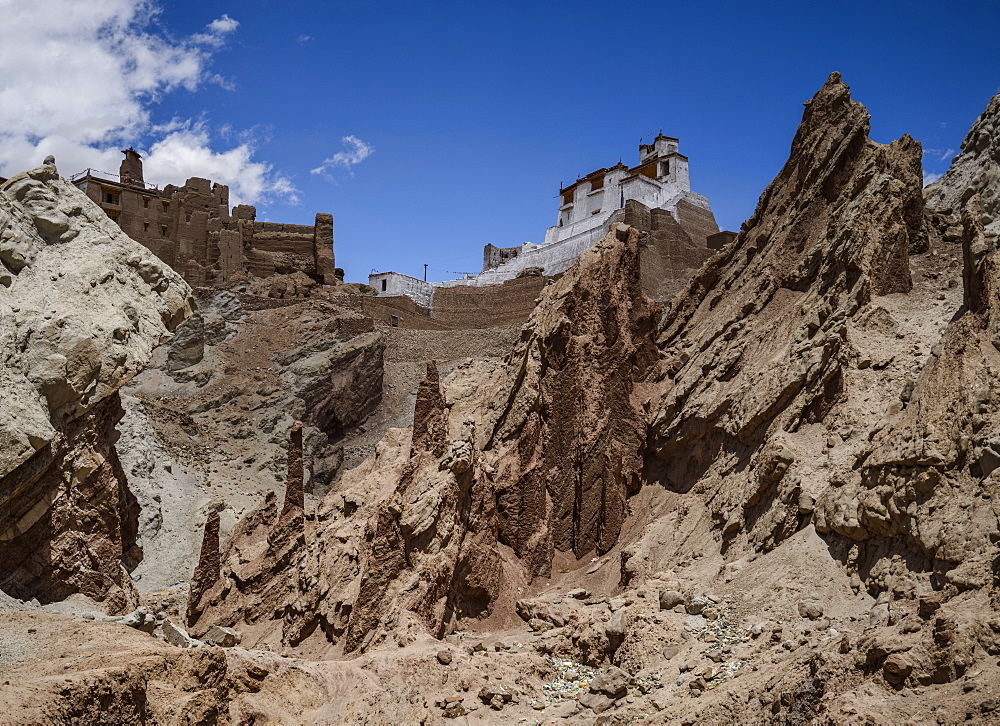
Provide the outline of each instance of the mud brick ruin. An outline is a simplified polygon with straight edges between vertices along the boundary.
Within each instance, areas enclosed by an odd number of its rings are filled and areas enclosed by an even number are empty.
[[[229,211],[229,187],[200,177],[189,178],[183,186],[167,185],[162,190],[144,182],[141,156],[133,148],[125,149],[117,182],[89,169],[72,177],[71,181],[106,212],[129,236],[139,242],[180,273],[189,284],[196,286],[223,286],[248,273],[257,277],[303,272],[320,284],[332,284],[336,277],[333,247],[333,218],[331,214],[317,212],[314,225],[299,225],[256,221],[256,208],[249,205],[238,205]]]

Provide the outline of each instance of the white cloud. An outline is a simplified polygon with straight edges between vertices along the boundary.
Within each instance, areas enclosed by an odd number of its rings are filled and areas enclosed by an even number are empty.
[[[949,148],[939,156],[939,161],[949,161],[951,157],[955,152],[955,149]]]
[[[37,166],[47,154],[55,154],[61,172],[67,175],[88,167],[108,174],[116,171],[121,160],[120,149],[133,144],[150,148],[146,163],[150,171],[191,169],[189,175],[208,176],[218,172],[218,181],[232,185],[234,196],[248,202],[270,195],[295,194],[287,178],[275,174],[267,163],[252,161],[253,144],[245,141],[226,151],[213,150],[204,123],[181,118],[155,123],[150,108],[166,94],[183,89],[191,91],[208,82],[231,87],[232,83],[209,71],[210,59],[240,25],[226,14],[208,24],[204,31],[180,40],[157,30],[153,20],[160,14],[156,0],[51,0],[33,3],[0,0],[0,158],[0,175],[7,176]],[[187,177],[161,180],[181,184]]]
[[[226,151],[214,151],[210,145],[210,136],[204,122],[197,122],[185,128],[171,132],[150,147],[144,159],[144,176],[146,181],[162,186],[169,183],[181,184],[190,177],[197,176],[230,186],[230,204],[252,203],[280,196],[290,203],[298,203],[297,191],[289,178],[274,171],[270,164],[253,160],[254,144],[248,140]]]
[[[375,150],[373,146],[351,134],[340,139],[346,148],[327,159],[319,166],[311,170],[311,174],[319,174],[329,177],[331,169],[335,167],[342,167],[353,175],[352,167],[360,163],[370,156]]]
[[[931,184],[942,177],[944,175],[942,174],[926,172],[923,175],[923,186],[927,186]]]
[[[308,42],[314,40],[314,37],[309,35],[299,35],[296,40],[298,43],[303,44]]]

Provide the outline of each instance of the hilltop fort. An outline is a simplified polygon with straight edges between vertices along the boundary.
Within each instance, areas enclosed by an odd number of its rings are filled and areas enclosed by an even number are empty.
[[[331,214],[317,213],[313,226],[256,221],[256,207],[241,204],[229,209],[229,187],[200,177],[189,178],[183,186],[168,185],[161,189],[144,181],[141,155],[131,147],[122,151],[125,156],[117,176],[88,169],[71,177],[71,182],[104,210],[128,236],[139,242],[182,275],[189,284],[196,286],[221,286],[246,278],[247,273],[263,278],[278,274],[304,273],[319,284],[332,284],[336,278],[333,245],[333,218]]]
[[[556,225],[547,229],[543,243],[506,247],[485,244],[481,273],[443,282],[428,282],[394,271],[372,273],[368,282],[385,301],[366,305],[374,315],[377,307],[387,310],[394,307],[396,321],[404,317],[403,312],[446,322],[463,322],[470,325],[499,324],[491,315],[499,315],[505,321],[516,307],[533,308],[534,294],[525,302],[524,288],[540,289],[542,282],[515,282],[530,277],[551,277],[564,273],[582,254],[605,236],[616,222],[625,222],[644,232],[642,251],[643,286],[648,295],[661,301],[672,295],[709,256],[736,236],[731,232],[720,232],[707,197],[690,190],[689,158],[679,152],[679,139],[659,133],[651,143],[639,145],[639,163],[631,168],[622,163],[596,170],[559,189]]]

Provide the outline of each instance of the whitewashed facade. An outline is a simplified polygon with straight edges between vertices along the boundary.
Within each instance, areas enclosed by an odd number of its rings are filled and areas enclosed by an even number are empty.
[[[621,218],[626,200],[635,200],[648,207],[668,210],[677,218],[677,204],[683,200],[710,211],[709,199],[691,191],[687,157],[679,153],[677,138],[665,136],[661,133],[649,144],[639,144],[639,164],[631,168],[621,163],[592,172],[560,190],[560,202],[556,225],[547,229],[543,244],[524,243],[520,248],[504,248],[505,257],[516,252],[515,256],[498,265],[484,269],[480,274],[442,282],[428,283],[397,273],[371,274],[369,282],[382,295],[407,295],[420,304],[432,308],[434,287],[497,285],[514,278],[526,268],[541,267],[543,275],[555,275],[563,272],[575,263],[581,254],[605,236],[613,223]]]

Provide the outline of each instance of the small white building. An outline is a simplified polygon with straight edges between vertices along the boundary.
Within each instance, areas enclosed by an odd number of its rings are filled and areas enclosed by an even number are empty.
[[[381,273],[370,276],[370,284],[383,295],[407,295],[422,305],[433,307],[433,289],[439,287],[496,285],[515,278],[526,268],[541,268],[543,275],[558,275],[574,264],[581,254],[605,236],[613,223],[621,219],[626,200],[636,200],[648,208],[667,210],[680,222],[676,207],[682,200],[712,213],[708,199],[691,191],[687,157],[678,152],[679,139],[659,133],[651,144],[639,144],[639,163],[632,168],[622,164],[596,170],[559,190],[560,202],[556,224],[547,230],[542,244],[525,243],[521,246],[502,248],[489,244],[485,246],[483,270],[480,274],[442,282],[428,283],[396,273]]]
[[[390,297],[399,296],[407,296],[419,305],[429,309],[432,303],[433,293],[433,286],[428,282],[397,272],[389,271],[385,272],[374,272],[369,275],[369,285],[375,288],[378,295]]]

